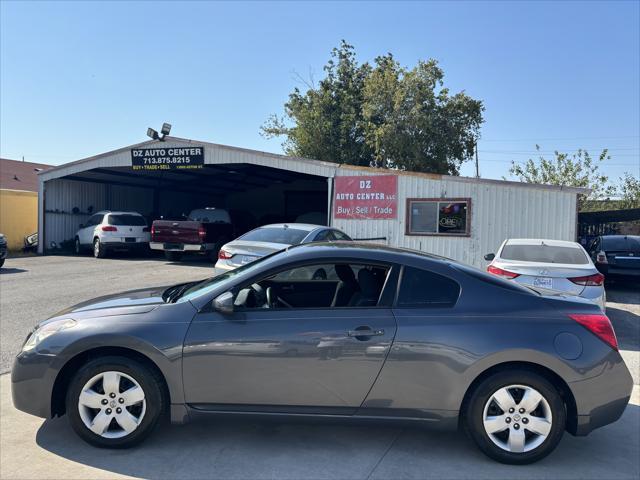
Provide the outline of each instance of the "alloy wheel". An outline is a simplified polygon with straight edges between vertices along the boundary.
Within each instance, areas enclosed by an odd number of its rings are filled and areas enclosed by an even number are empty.
[[[143,420],[146,410],[146,403],[144,390],[136,380],[125,373],[114,371],[105,371],[91,378],[83,387],[78,398],[78,408],[81,419],[85,426],[94,433],[105,438],[120,438],[128,435],[135,431]]]
[[[487,435],[493,443],[503,450],[514,453],[522,453],[531,451],[540,446],[550,434],[553,420],[549,403],[540,392],[530,386],[520,385],[510,385],[501,388],[491,395],[484,406],[483,415],[483,425]]]

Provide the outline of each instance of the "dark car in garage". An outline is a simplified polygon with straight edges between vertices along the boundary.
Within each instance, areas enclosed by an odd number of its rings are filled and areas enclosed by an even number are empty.
[[[589,253],[597,269],[606,276],[629,276],[640,277],[640,236],[628,235],[603,235],[595,238],[589,247]]]
[[[231,416],[306,417],[371,421],[405,421],[442,428],[465,428],[482,452],[500,462],[522,464],[537,461],[555,449],[565,431],[580,436],[620,418],[628,402],[634,384],[619,351],[611,323],[595,304],[575,297],[544,296],[531,289],[444,258],[417,252],[351,242],[305,244],[288,248],[210,279],[162,288],[151,288],[102,297],[70,308],[39,324],[26,341],[12,369],[12,396],[17,409],[43,417],[67,415],[74,430],[83,440],[100,447],[125,448],[145,439],[164,414],[177,424],[200,417]],[[313,275],[321,267],[327,275]]]

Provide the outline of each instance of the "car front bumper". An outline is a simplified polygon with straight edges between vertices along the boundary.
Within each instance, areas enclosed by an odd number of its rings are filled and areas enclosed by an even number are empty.
[[[55,357],[48,355],[43,355],[36,352],[22,352],[15,359],[11,375],[13,404],[17,409],[29,414],[49,419],[52,415],[52,400],[53,389],[57,375],[57,370],[53,368],[51,364]]]

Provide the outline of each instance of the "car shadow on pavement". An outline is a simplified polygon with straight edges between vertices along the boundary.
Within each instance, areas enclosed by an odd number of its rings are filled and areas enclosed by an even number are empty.
[[[129,450],[108,450],[91,447],[77,438],[64,417],[45,421],[37,432],[36,441],[41,448],[66,459],[111,473],[148,478],[222,478],[283,479],[324,478],[328,479],[403,478],[493,478],[639,478],[640,463],[637,454],[640,448],[640,407],[629,404],[622,419],[614,424],[595,431],[587,437],[576,438],[566,433],[556,452],[536,464],[518,467],[498,464],[487,458],[462,433],[429,431],[417,427],[329,424],[301,422],[252,421],[232,419],[198,421],[184,426],[161,425],[144,444]]]
[[[4,268],[0,268],[0,274],[10,274],[23,273],[29,271],[24,269],[18,268],[10,268],[2,267]]]
[[[611,307],[607,307],[606,313],[613,325],[619,344],[620,349],[636,351],[640,351],[640,316],[630,311]]]

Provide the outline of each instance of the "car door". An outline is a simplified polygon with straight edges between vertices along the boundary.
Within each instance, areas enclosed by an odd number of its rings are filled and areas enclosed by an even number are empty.
[[[290,412],[351,414],[362,404],[382,368],[396,332],[396,322],[391,310],[392,295],[385,294],[395,289],[396,267],[386,266],[388,281],[381,288],[377,305],[334,308],[327,306],[301,306],[264,308],[263,304],[250,308],[241,308],[227,316],[211,309],[205,309],[196,316],[186,336],[183,353],[183,376],[186,402],[201,408],[253,410]],[[307,271],[322,269],[328,272],[328,279],[309,280],[307,284],[333,281],[330,264],[304,266]],[[278,278],[296,277],[295,272],[283,271]],[[276,281],[271,277],[258,280],[257,284]]]

